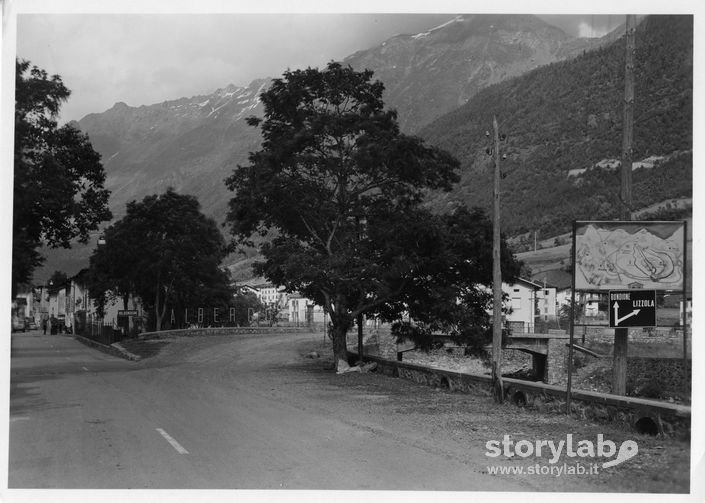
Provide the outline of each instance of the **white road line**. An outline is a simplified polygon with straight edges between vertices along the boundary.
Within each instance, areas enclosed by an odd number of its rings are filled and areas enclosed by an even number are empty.
[[[156,428],[156,432],[157,431],[170,443],[175,450],[181,454],[189,454],[189,452],[184,448],[164,430],[160,428]]]
[[[85,371],[87,371],[89,370],[85,367],[83,367],[81,368]]]

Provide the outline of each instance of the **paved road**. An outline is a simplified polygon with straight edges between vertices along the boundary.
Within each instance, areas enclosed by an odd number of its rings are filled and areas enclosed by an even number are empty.
[[[66,336],[45,336],[35,332],[12,335],[10,410],[9,488],[211,489],[365,489],[469,491],[688,492],[689,451],[687,443],[639,437],[639,456],[624,464],[601,471],[598,476],[489,475],[486,442],[509,434],[515,439],[550,439],[558,443],[570,433],[593,441],[599,433],[616,442],[634,438],[629,432],[556,414],[546,414],[493,403],[489,396],[448,392],[377,374],[334,374],[331,358],[307,359],[305,354],[324,345],[321,335],[293,335],[184,337],[152,342],[156,356],[133,362],[110,356]],[[501,459],[503,466],[529,466],[547,459]]]
[[[481,474],[478,467],[424,442],[419,433],[387,430],[366,411],[352,413],[350,399],[339,393],[321,398],[315,382],[332,374],[323,369],[281,364],[301,361],[293,336],[242,339],[210,338],[207,342],[191,339],[173,341],[158,358],[132,362],[106,355],[65,336],[45,336],[34,333],[12,335],[12,355],[9,488],[174,488],[301,489],[527,490],[526,484]]]

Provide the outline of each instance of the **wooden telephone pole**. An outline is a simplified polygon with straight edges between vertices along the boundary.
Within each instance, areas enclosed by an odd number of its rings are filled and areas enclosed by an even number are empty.
[[[632,219],[632,149],[633,127],[634,87],[634,62],[636,19],[636,15],[626,15],[626,32],[625,87],[623,115],[623,134],[621,176],[621,219],[627,221]],[[626,395],[627,358],[628,328],[615,328],[615,334],[613,360],[613,394],[620,395]]]
[[[500,241],[500,183],[501,173],[500,168],[499,135],[497,119],[493,117],[494,141],[494,189],[493,193],[494,203],[493,248],[493,302],[494,306],[493,315],[492,369],[492,378],[494,398],[496,402],[502,403],[504,396],[501,372],[502,354],[502,291]]]

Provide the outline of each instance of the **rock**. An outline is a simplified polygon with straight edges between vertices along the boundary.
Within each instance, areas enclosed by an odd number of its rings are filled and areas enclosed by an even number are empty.
[[[316,358],[320,358],[320,356],[316,351],[312,351],[306,355],[307,358],[316,359]]]
[[[377,363],[375,362],[370,362],[361,366],[361,372],[369,372],[374,371],[377,367]]]

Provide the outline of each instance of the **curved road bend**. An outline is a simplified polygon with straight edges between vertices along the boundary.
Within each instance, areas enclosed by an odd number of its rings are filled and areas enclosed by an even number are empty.
[[[425,426],[430,411],[421,406],[407,406],[420,393],[433,397],[433,390],[383,376],[352,374],[337,377],[322,360],[305,360],[303,352],[322,340],[320,335],[290,335],[183,338],[170,340],[155,357],[133,362],[104,354],[69,337],[33,333],[12,335],[9,488],[144,488],[404,490],[499,491],[556,490],[560,481],[517,479],[486,474],[485,438],[471,446]],[[397,402],[396,387],[406,388],[407,402]]]

